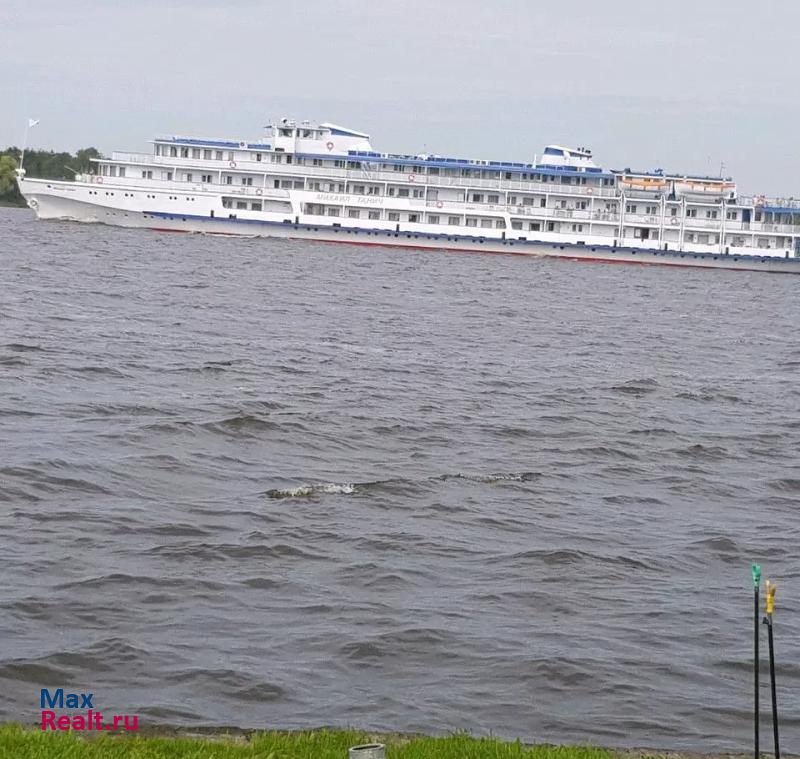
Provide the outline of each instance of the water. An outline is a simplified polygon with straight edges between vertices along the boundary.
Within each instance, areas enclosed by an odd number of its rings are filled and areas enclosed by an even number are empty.
[[[711,750],[748,748],[750,739],[752,599],[749,564],[755,558],[778,583],[776,636],[785,751],[800,751],[800,352],[797,278],[755,273],[681,270],[258,240],[217,239],[32,220],[26,211],[0,210],[0,567],[0,718],[35,722],[42,686],[90,690],[104,712],[139,714],[142,722],[280,727],[355,725],[372,729],[439,732],[462,729],[528,739]]]

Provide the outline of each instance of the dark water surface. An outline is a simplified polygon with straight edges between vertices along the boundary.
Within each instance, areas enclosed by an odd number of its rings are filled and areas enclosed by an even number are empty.
[[[35,721],[42,685],[92,691],[96,707],[110,713],[138,713],[141,721],[289,727],[344,725],[407,731],[472,730],[528,739],[703,749],[748,748],[751,734],[752,559],[780,583],[775,624],[785,750],[800,750],[800,278],[755,273],[621,266],[261,240],[217,239],[34,220],[27,211],[0,210],[0,718]]]

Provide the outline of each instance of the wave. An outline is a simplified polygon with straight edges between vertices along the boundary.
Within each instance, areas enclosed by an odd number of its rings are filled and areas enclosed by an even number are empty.
[[[277,499],[288,498],[297,498],[310,497],[318,495],[343,494],[347,495],[355,493],[357,489],[357,485],[350,483],[317,483],[301,485],[293,488],[280,488],[268,490],[266,494],[268,497]]]

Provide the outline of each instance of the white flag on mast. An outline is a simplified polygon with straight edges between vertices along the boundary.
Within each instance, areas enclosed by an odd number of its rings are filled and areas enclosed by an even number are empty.
[[[36,126],[39,122],[40,121],[39,119],[35,119],[29,118],[28,123],[29,128],[32,127]]]

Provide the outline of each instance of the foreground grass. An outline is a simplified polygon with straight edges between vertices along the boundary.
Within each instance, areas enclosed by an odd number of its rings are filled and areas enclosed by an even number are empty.
[[[272,732],[254,733],[249,736],[216,736],[212,738],[140,736],[132,735],[117,736],[105,735],[88,739],[77,733],[44,733],[38,730],[10,725],[0,728],[0,758],[31,759],[252,759],[259,757],[266,759],[347,759],[347,750],[350,746],[371,741],[370,735],[356,731]],[[399,737],[385,740],[387,759],[618,759],[618,755],[602,749],[582,747],[525,746],[518,742],[509,743],[490,738],[475,738],[462,734],[444,737]]]

